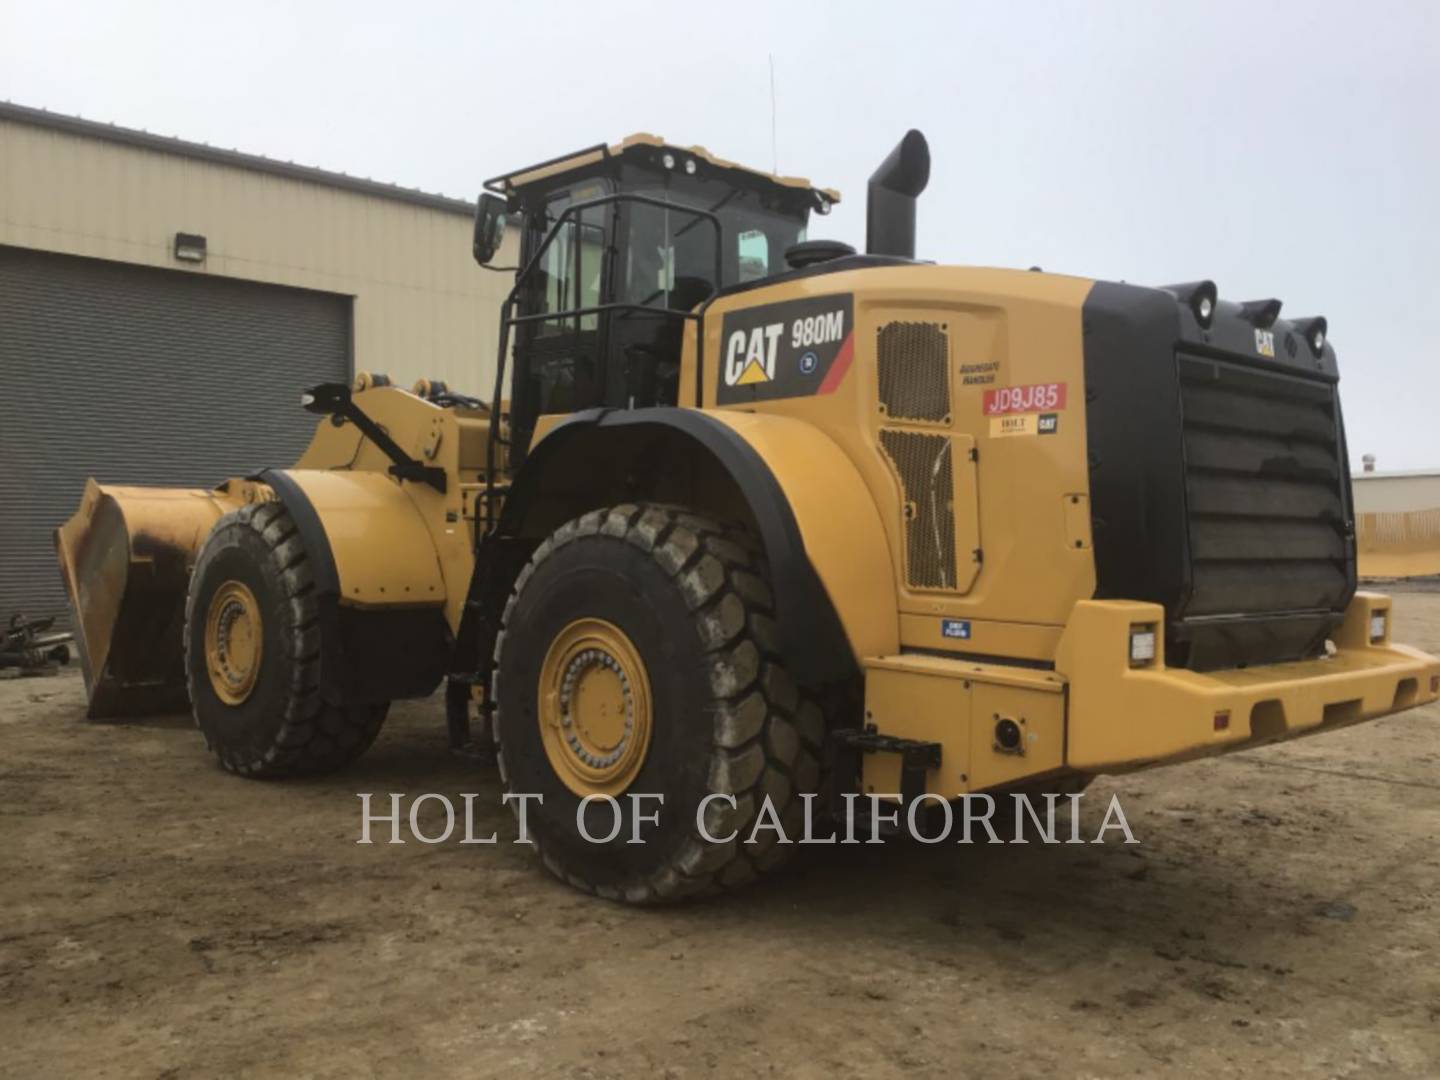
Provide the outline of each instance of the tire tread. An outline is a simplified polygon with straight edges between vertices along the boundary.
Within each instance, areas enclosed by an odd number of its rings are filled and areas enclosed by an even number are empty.
[[[226,770],[249,778],[266,779],[337,771],[357,758],[375,741],[387,713],[387,705],[336,706],[323,702],[319,689],[319,602],[307,554],[289,512],[276,500],[244,506],[217,521],[191,575],[185,610],[185,664],[191,702],[197,701],[197,680],[207,678],[203,657],[192,656],[192,633],[196,618],[203,619],[196,592],[208,554],[225,547],[225,532],[245,529],[257,535],[271,551],[267,572],[275,575],[289,603],[290,625],[284,628],[293,666],[282,726],[264,752],[258,756],[219,744],[203,723],[198,707],[191,711],[208,747]]]
[[[735,795],[736,810],[719,803],[725,832],[739,829],[738,841],[712,845],[693,834],[672,857],[642,880],[618,890],[586,880],[541,847],[540,859],[555,876],[584,891],[637,904],[656,904],[708,895],[746,885],[784,862],[795,846],[773,843],[774,832],[761,831],[754,845],[742,842],[758,819],[767,793],[778,818],[787,824],[801,820],[802,796],[818,790],[823,721],[818,705],[797,688],[778,656],[772,593],[758,543],[745,526],[728,525],[681,507],[655,503],[626,504],[588,513],[561,526],[537,548],[509,595],[496,644],[494,669],[498,674],[506,633],[520,597],[536,570],[557,551],[583,537],[609,538],[634,545],[651,556],[684,597],[708,667],[715,708],[708,754],[708,788],[711,793]],[[510,790],[500,723],[492,727],[505,790]]]

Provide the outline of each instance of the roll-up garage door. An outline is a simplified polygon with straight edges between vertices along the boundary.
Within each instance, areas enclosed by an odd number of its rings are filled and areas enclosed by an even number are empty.
[[[18,610],[33,617],[66,613],[51,531],[74,512],[88,476],[110,483],[204,486],[266,466],[292,464],[308,443],[316,419],[299,408],[299,394],[307,385],[350,378],[351,298],[332,294],[0,246],[0,622]]]

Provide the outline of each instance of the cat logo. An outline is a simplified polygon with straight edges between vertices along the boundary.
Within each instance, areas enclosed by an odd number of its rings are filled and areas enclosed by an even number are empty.
[[[854,357],[853,300],[851,294],[829,294],[739,309],[724,314],[715,363],[716,401],[719,405],[735,405],[836,392]]]
[[[725,369],[725,381],[728,386],[744,386],[769,382],[774,379],[778,340],[784,328],[784,322],[755,327],[747,332],[741,328],[731,333],[727,346]]]

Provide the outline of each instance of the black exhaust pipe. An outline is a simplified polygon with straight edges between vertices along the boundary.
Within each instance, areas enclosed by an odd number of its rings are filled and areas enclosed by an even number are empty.
[[[915,255],[916,199],[924,190],[929,180],[930,158],[927,140],[919,130],[911,129],[869,179],[867,198],[867,253],[913,259]]]

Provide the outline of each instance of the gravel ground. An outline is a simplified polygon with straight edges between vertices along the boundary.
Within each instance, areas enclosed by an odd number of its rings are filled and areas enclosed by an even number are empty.
[[[717,903],[638,911],[575,894],[536,866],[497,803],[498,778],[448,755],[438,701],[398,707],[371,753],[349,773],[321,780],[264,785],[221,774],[184,716],[104,725],[84,721],[78,676],[0,681],[0,1074],[8,1076],[442,1076],[799,1075],[931,1073],[972,1077],[1203,1076],[1434,1076],[1440,1073],[1440,710],[1431,708],[1326,736],[1095,784],[1083,815],[1088,835],[1117,791],[1140,845],[812,847],[784,877]],[[477,830],[500,829],[499,846],[358,845],[360,792],[477,792]],[[1440,652],[1440,592],[1400,595],[1397,637]],[[438,829],[437,804],[421,823]]]

